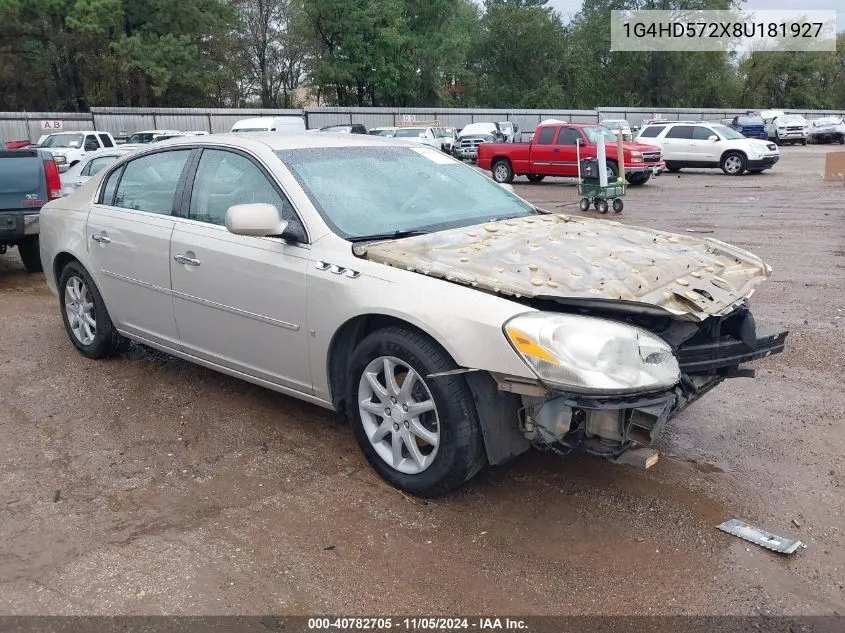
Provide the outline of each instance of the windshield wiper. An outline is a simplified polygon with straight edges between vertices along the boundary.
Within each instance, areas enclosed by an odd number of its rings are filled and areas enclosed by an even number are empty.
[[[396,239],[420,235],[429,234],[431,231],[419,229],[409,229],[407,230],[400,230],[392,232],[388,232],[361,236],[357,236],[346,238],[352,242],[357,242],[372,241]]]

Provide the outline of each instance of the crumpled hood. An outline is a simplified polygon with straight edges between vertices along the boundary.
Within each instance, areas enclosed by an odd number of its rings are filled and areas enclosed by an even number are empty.
[[[599,307],[609,302],[632,311],[668,315],[695,321],[731,311],[753,292],[753,288],[771,274],[771,268],[755,255],[714,239],[703,239],[622,225],[617,222],[580,217],[549,214],[512,219],[356,247],[356,253],[374,261],[508,296],[553,299],[566,304]]]

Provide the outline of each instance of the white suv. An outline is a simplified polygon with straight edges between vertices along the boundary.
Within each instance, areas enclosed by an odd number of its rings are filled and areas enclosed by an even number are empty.
[[[647,125],[639,133],[637,140],[661,147],[667,171],[676,172],[683,168],[720,168],[728,175],[740,175],[747,171],[751,173],[759,173],[772,167],[779,159],[779,151],[776,143],[745,137],[736,131],[721,124],[701,122],[666,122]]]

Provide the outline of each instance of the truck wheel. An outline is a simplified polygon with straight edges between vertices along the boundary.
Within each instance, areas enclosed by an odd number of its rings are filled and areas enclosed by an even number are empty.
[[[644,184],[651,178],[651,173],[647,172],[641,173],[632,174],[626,177],[628,183],[632,186],[639,186]]]
[[[671,173],[676,173],[680,171],[681,167],[675,165],[674,163],[666,162],[666,169]]]
[[[746,158],[742,153],[736,152],[728,152],[722,159],[720,167],[726,175],[735,176],[742,175],[746,169]]]
[[[840,135],[839,142],[841,144],[845,144],[845,134],[844,133],[841,137]]]
[[[429,378],[429,374],[456,369],[456,364],[440,346],[423,334],[400,327],[389,327],[369,334],[352,353],[347,391],[347,414],[359,445],[368,461],[378,474],[391,484],[414,495],[433,496],[447,493],[474,476],[487,462],[479,420],[472,393],[464,375],[451,375]]]
[[[509,160],[507,159],[497,159],[492,166],[492,174],[495,181],[499,183],[511,183],[514,177],[514,173]]]
[[[544,175],[534,174],[528,174],[527,177],[528,181],[534,183],[541,182],[545,177]]]
[[[607,173],[608,183],[615,183],[618,177],[618,166],[616,162],[612,161],[606,161],[606,169]]]
[[[127,347],[128,341],[116,331],[108,313],[103,299],[92,279],[83,266],[76,261],[72,261],[65,266],[61,273],[58,287],[62,319],[69,337],[76,348],[84,355],[90,358],[102,358],[115,355]]]
[[[19,254],[25,268],[28,273],[35,273],[43,271],[40,255],[39,237],[36,235],[27,237],[22,241],[18,243]]]

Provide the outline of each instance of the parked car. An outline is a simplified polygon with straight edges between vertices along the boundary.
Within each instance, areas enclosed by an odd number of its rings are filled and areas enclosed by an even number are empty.
[[[74,131],[49,134],[38,146],[44,148],[51,153],[59,169],[63,173],[84,158],[88,153],[97,151],[101,149],[115,147],[115,141],[110,133],[99,131]]]
[[[260,117],[244,119],[237,121],[230,130],[234,133],[261,132],[276,132],[289,133],[304,132],[306,128],[304,119],[299,116],[285,116],[283,117]]]
[[[786,331],[756,328],[746,300],[772,269],[755,255],[715,240],[544,212],[504,189],[479,172],[433,150],[360,135],[333,136],[264,134],[181,138],[144,149],[112,165],[76,193],[46,205],[42,213],[42,260],[48,287],[59,296],[59,312],[71,342],[85,357],[100,358],[116,354],[131,339],[199,364],[346,414],[365,457],[387,482],[417,495],[444,494],[471,478],[488,463],[500,464],[536,445],[582,450],[608,460],[655,441],[669,418],[728,377],[741,374],[740,365],[784,350]]]
[[[633,139],[632,129],[627,121],[623,119],[606,119],[600,122],[601,124],[616,134],[621,134],[623,139],[629,141]]]
[[[669,122],[659,125],[650,125],[642,129],[637,139],[659,146],[662,151],[667,171],[676,172],[683,168],[721,168],[726,175],[738,176],[747,171],[751,173],[759,173],[774,166],[779,161],[779,151],[777,145],[773,142],[747,138],[735,130],[721,125],[704,122],[691,123],[683,122]]]
[[[812,121],[812,125],[808,132],[807,141],[810,143],[832,143],[837,142],[841,144],[845,144],[845,118],[841,117],[824,117]]]
[[[452,154],[457,158],[464,160],[476,160],[478,153],[478,148],[480,144],[488,142],[511,142],[513,138],[509,140],[506,134],[502,129],[501,124],[497,122],[478,122],[469,124],[460,130],[454,143]]]
[[[478,147],[478,166],[491,172],[495,181],[509,184],[516,175],[526,175],[530,182],[538,182],[549,176],[578,177],[578,158],[597,158],[597,143],[605,143],[608,179],[615,181],[619,173],[616,135],[605,127],[598,125],[554,122],[541,125],[536,129],[531,143],[486,143]],[[664,167],[659,147],[629,141],[623,143],[623,156],[627,182],[632,185],[642,185],[654,175],[658,175]]]
[[[129,136],[124,144],[131,144],[133,145],[150,143],[162,136],[178,135],[183,133],[177,130],[145,130],[143,131],[136,132]]]
[[[121,157],[143,147],[145,143],[131,145],[127,143],[114,148],[106,149],[91,153],[67,171],[61,175],[62,195],[70,195],[103,169]]]
[[[731,127],[746,137],[767,140],[768,136],[766,132],[764,120],[759,114],[750,113],[745,115],[740,115],[732,119]]]
[[[19,255],[28,273],[41,272],[41,262],[39,250],[39,220],[40,210],[44,204],[60,196],[61,187],[59,171],[53,157],[48,151],[36,147],[12,150],[0,150],[0,254],[6,254],[8,247],[17,247]]]
[[[766,131],[768,138],[777,144],[781,145],[786,143],[806,145],[808,132],[810,127],[808,122],[803,116],[795,114],[782,114],[771,119],[764,119],[766,122]]]
[[[321,127],[317,130],[318,132],[337,133],[364,134],[368,134],[367,128],[362,124],[340,124]]]

